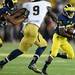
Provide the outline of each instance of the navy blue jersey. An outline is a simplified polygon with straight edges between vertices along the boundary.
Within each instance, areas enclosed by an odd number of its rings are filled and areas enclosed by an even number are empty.
[[[5,0],[5,6],[4,7],[0,9],[0,17],[3,13],[4,15],[7,11],[8,13],[10,9],[14,7],[13,2],[12,0]]]
[[[60,25],[57,25],[56,32],[58,34],[60,34],[60,30],[59,32],[61,26],[64,26],[66,28],[74,24],[75,24],[75,16],[74,14],[73,18],[69,18],[65,15],[63,13],[58,16],[58,21],[62,22],[61,23]]]
[[[72,17],[74,18],[69,18],[63,14],[62,14],[58,16],[58,20],[62,22],[62,25],[66,25],[65,26],[74,24],[75,22],[75,16]]]
[[[6,13],[7,12],[9,12],[9,7],[8,6],[4,6],[4,7],[0,9],[0,16]]]

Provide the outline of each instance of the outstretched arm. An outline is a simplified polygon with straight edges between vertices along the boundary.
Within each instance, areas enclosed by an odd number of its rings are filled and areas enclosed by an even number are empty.
[[[22,9],[18,10],[12,14],[7,16],[6,17],[7,21],[9,21],[12,25],[17,26],[15,25],[20,25],[20,24],[23,20],[27,18],[27,15],[25,15],[26,11],[25,9]]]

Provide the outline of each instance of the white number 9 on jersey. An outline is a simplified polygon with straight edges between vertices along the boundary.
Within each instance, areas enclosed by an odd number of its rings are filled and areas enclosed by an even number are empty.
[[[39,6],[34,6],[33,9],[34,13],[33,11],[33,15],[39,15]]]

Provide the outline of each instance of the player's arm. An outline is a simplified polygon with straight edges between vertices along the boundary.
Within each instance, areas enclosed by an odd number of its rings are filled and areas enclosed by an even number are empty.
[[[17,18],[24,14],[26,10],[24,9],[21,9],[17,10],[13,13],[12,12],[11,17],[13,15],[15,19],[16,18]]]
[[[59,24],[56,29],[58,34],[59,35],[64,37],[71,38],[74,36],[68,33],[67,32],[67,28],[66,30],[65,26],[61,26]]]
[[[11,13],[11,17],[13,14],[15,18],[17,18],[23,15],[27,18],[29,14],[29,11],[27,9],[23,8],[18,10],[12,14]]]
[[[53,12],[51,7],[47,7],[48,11],[47,15],[51,17],[53,21],[57,23],[58,21],[58,17],[53,13],[55,12]]]
[[[23,8],[16,11],[16,12],[11,15],[8,15],[6,18],[9,22],[15,26],[18,25],[20,25],[21,22],[28,17],[28,13],[26,9]],[[13,21],[12,22],[12,20],[13,20]]]

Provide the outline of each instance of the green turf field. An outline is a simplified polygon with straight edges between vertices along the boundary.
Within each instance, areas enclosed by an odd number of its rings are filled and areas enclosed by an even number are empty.
[[[3,69],[3,70],[0,71],[0,75],[40,75],[33,72],[34,71],[29,70],[27,66],[28,66],[28,65],[31,60],[36,48],[36,46],[33,46],[26,54],[20,57],[16,58],[16,60],[11,61],[13,62],[8,62],[10,63],[6,65]],[[75,59],[71,60],[68,59],[66,60],[67,59],[55,58],[52,63],[48,68],[48,74],[51,75],[75,75]],[[9,53],[14,49],[17,48],[18,44],[19,43],[5,43],[1,49],[0,47],[0,61],[2,59]],[[46,59],[49,52],[49,47],[50,49],[49,45],[48,47],[37,63],[38,68],[40,68],[41,69],[44,63],[45,59]]]

